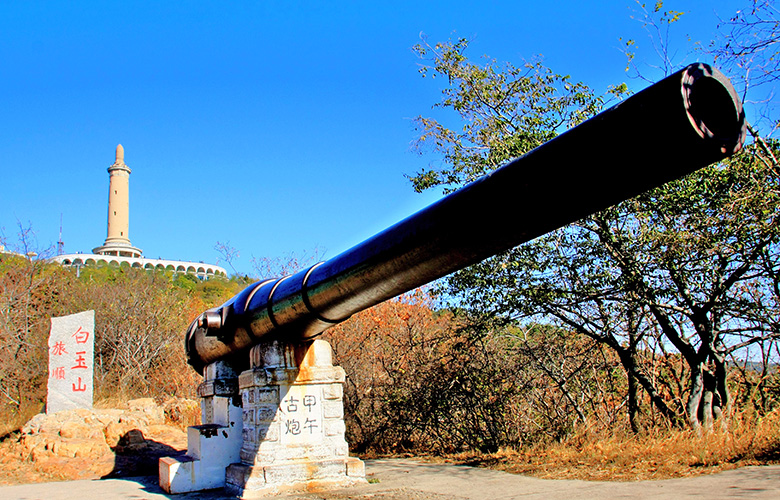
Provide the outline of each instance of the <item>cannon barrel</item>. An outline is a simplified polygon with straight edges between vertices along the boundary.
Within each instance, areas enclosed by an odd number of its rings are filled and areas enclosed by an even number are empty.
[[[294,341],[310,338],[357,312],[532,239],[733,154],[740,149],[744,141],[746,124],[741,103],[727,77],[707,64],[695,63],[651,86],[337,256],[294,275],[253,284],[221,306],[204,312],[190,327],[185,340],[188,362],[200,373],[205,365],[220,359],[246,364],[248,349],[264,340],[279,339]]]

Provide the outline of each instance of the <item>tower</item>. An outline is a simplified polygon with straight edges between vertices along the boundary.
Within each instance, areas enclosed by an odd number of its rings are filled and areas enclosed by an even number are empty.
[[[98,254],[131,257],[141,257],[141,250],[132,246],[128,237],[129,221],[129,177],[131,170],[124,162],[124,149],[120,143],[116,149],[116,160],[107,170],[110,178],[109,187],[107,237],[103,245],[93,249],[93,253]]]

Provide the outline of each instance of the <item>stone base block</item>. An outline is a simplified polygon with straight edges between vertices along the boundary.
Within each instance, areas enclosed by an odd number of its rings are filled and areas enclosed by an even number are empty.
[[[225,490],[244,499],[259,498],[280,493],[302,491],[310,492],[350,486],[366,482],[364,463],[357,458],[349,457],[342,459],[308,460],[297,460],[265,465],[231,464],[227,469],[225,480]]]
[[[206,365],[204,372],[204,381],[199,387],[198,391],[201,398],[201,417],[203,425],[188,427],[188,451],[185,457],[167,457],[159,459],[159,486],[168,493],[182,493],[224,487],[225,469],[229,464],[240,461],[240,451],[242,443],[242,409],[238,394],[237,377],[231,366],[222,360]]]
[[[205,464],[201,461],[188,456],[179,458],[171,457],[160,458],[159,463],[159,486],[166,492],[172,494],[185,493],[189,492],[222,487],[224,484],[214,470],[206,470]]]
[[[183,493],[208,489],[221,488],[225,486],[225,470],[228,465],[239,460],[239,451],[241,440],[240,428],[236,429],[213,424],[188,427],[188,455],[184,457],[167,457],[159,459],[159,486],[168,493]]]

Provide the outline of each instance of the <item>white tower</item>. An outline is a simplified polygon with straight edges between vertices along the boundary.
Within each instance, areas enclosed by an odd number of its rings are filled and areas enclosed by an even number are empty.
[[[116,161],[107,169],[110,177],[109,192],[107,237],[103,245],[93,249],[93,253],[98,254],[131,257],[140,257],[142,253],[140,249],[133,247],[130,242],[128,234],[129,224],[129,177],[131,170],[124,162],[124,149],[120,143],[116,150]]]

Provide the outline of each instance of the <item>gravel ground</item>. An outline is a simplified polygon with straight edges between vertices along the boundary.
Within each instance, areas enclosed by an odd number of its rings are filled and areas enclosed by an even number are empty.
[[[620,499],[686,499],[690,498],[727,499],[735,498],[754,499],[780,499],[780,466],[749,467],[713,474],[684,478],[652,481],[616,482],[569,480],[547,480],[486,469],[446,464],[428,464],[409,459],[366,460],[368,484],[350,489],[290,495],[274,496],[273,500],[369,500],[384,500],[501,499],[568,500],[591,499],[605,500]],[[80,500],[140,499],[149,500],[173,499],[178,500],[219,500],[232,498],[220,490],[178,495],[165,495],[157,485],[157,478],[153,476],[133,478],[34,484],[0,487],[0,498],[7,500],[63,500],[76,498]]]

